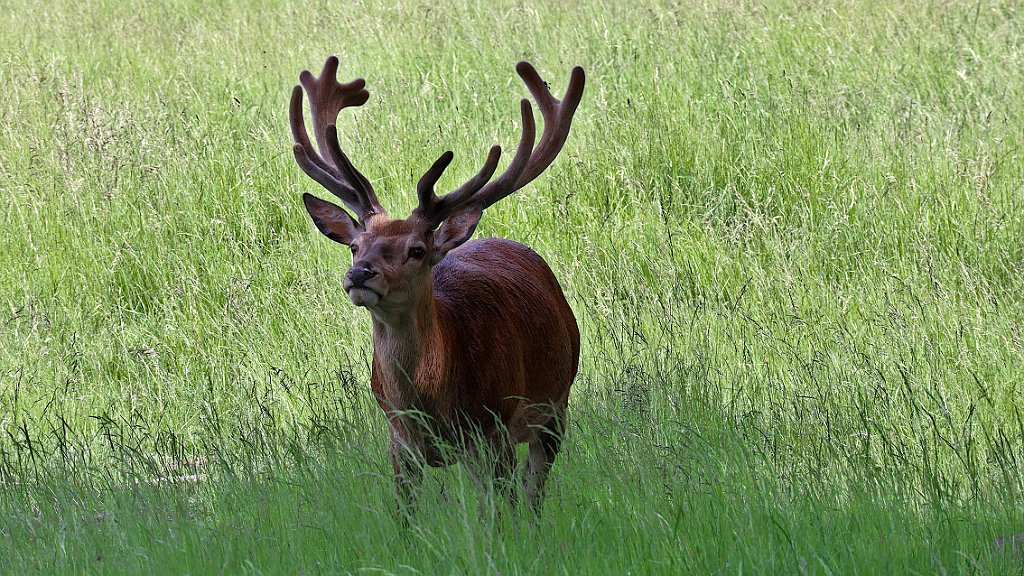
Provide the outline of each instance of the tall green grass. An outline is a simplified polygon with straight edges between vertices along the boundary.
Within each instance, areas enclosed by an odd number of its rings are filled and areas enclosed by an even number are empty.
[[[198,3],[33,2],[0,2],[0,559],[0,573],[327,573],[369,571],[392,573],[1002,573],[1023,571],[1024,422],[1017,399],[1024,383],[1024,20],[1018,2],[652,2],[525,5],[509,2]],[[453,186],[475,173],[491,143],[512,147],[518,139],[516,100],[526,94],[512,70],[517,59],[533,60],[558,95],[576,63],[588,70],[587,89],[565,151],[541,179],[488,211],[477,232],[529,243],[552,264],[580,321],[584,340],[568,435],[544,512],[534,520],[478,493],[461,469],[431,472],[418,517],[408,529],[395,517],[384,419],[368,394],[369,321],[340,291],[348,255],[314,231],[299,201],[301,191],[321,192],[293,165],[286,115],[288,93],[303,68],[317,69],[328,54],[341,56],[341,78],[366,76],[372,99],[342,118],[343,144],[394,216],[411,210],[415,180],[444,149],[457,155],[446,182]]]

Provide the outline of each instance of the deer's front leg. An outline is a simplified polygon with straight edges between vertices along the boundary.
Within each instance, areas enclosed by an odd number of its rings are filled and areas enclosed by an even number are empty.
[[[412,515],[415,511],[416,500],[422,484],[424,471],[424,463],[421,455],[400,439],[393,429],[391,439],[390,450],[393,468],[399,512],[407,516]]]

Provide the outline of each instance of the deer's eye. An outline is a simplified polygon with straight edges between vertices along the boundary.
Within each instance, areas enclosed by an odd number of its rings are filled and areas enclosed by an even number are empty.
[[[418,260],[424,258],[426,253],[424,247],[416,246],[409,249],[409,257],[413,258]]]
[[[351,252],[353,255],[357,253],[359,248],[358,245],[354,244],[353,243],[350,247]]]

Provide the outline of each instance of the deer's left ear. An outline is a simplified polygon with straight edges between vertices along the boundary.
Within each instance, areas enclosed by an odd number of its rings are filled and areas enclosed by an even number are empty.
[[[474,207],[462,210],[448,217],[434,233],[434,252],[433,257],[434,263],[439,262],[448,252],[469,240],[481,218],[483,212],[478,208]]]

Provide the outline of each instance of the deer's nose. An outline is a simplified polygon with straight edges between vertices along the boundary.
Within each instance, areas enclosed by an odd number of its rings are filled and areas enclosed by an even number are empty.
[[[353,286],[358,287],[362,286],[370,279],[378,275],[377,272],[364,265],[365,266],[360,266],[354,267],[348,271],[347,276]]]

